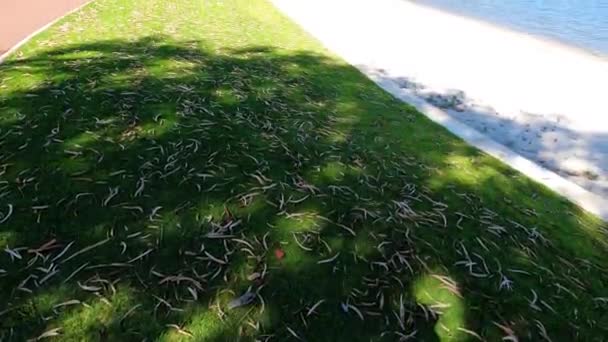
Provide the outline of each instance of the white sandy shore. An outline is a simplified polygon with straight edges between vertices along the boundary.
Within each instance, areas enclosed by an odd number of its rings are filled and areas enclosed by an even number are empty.
[[[405,92],[424,99],[445,111],[449,116],[464,123],[517,153],[555,172],[603,198],[608,200],[608,60],[563,45],[419,5],[406,0],[272,0],[276,5],[332,50],[370,75],[395,81]]]

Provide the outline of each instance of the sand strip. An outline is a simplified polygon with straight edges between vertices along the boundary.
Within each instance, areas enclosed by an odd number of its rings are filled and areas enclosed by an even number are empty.
[[[566,46],[401,0],[273,0],[275,5],[321,41],[327,47],[340,55],[398,98],[415,105],[429,117],[445,126],[459,136],[599,216],[608,220],[608,101],[604,98],[608,84],[608,60]]]

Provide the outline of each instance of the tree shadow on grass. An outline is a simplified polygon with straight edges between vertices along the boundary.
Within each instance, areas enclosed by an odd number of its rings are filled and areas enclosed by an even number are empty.
[[[442,91],[426,90],[424,85],[405,77],[393,77],[380,70],[370,69],[378,78],[396,83],[399,87],[415,96],[425,99],[429,103],[442,109],[453,118],[462,122],[529,159],[567,178],[581,186],[597,194],[608,194],[608,181],[605,176],[608,165],[608,135],[601,132],[583,132],[573,129],[569,119],[560,115],[541,113],[520,113],[516,119],[500,114],[493,107],[481,105],[461,90],[453,89]]]
[[[350,66],[307,52],[292,53],[264,46],[238,50],[206,51],[199,40],[170,44],[161,35],[132,42],[109,40],[57,49],[0,65],[3,92],[0,96],[0,211],[0,241],[6,251],[0,260],[1,338],[19,340],[57,332],[61,340],[172,340],[176,339],[217,340],[257,339],[354,340],[438,339],[442,340],[495,339],[513,334],[527,340],[547,337],[590,340],[604,335],[607,324],[606,227],[566,201],[461,142],[376,87]],[[252,304],[228,311],[228,302],[249,290],[257,294]]]

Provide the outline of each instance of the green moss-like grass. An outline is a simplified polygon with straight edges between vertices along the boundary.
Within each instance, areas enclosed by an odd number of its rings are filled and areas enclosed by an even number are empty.
[[[39,35],[0,66],[0,244],[0,324],[0,339],[18,341],[40,337],[61,340],[197,340],[204,341],[261,340],[358,341],[407,339],[458,341],[518,336],[519,340],[602,340],[608,333],[608,287],[606,225],[553,193],[461,141],[408,106],[392,98],[350,66],[327,51],[264,0],[97,0]],[[252,303],[229,311],[228,303],[249,290],[258,293]]]

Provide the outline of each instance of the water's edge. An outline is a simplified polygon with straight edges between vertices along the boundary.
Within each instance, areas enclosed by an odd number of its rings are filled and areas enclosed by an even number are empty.
[[[328,48],[356,67],[383,88],[407,103],[414,104],[426,115],[470,143],[608,221],[608,164],[608,120],[602,111],[606,108],[604,89],[608,89],[608,62],[570,46],[513,31],[505,28],[403,0],[338,0],[330,2],[323,0],[271,0],[281,9]],[[562,168],[573,168],[577,171],[598,169],[597,177],[579,185],[580,178],[570,174],[560,175]],[[459,94],[469,100],[452,103],[457,109],[440,109],[428,99],[460,99]],[[475,127],[477,123],[495,122],[499,123],[482,132]],[[461,111],[474,121],[460,120]],[[502,142],[503,138],[513,140],[510,146]],[[521,154],[533,147],[532,156]],[[426,96],[418,97],[418,86]],[[562,113],[555,121],[551,113]],[[335,25],[338,17],[341,25]]]
[[[553,26],[546,24],[538,18],[534,18],[534,14],[529,14],[541,9],[531,8],[526,15],[519,15],[515,13],[502,13],[504,8],[519,1],[498,3],[495,10],[487,1],[482,4],[476,5],[479,1],[473,0],[465,2],[450,0],[404,0],[410,3],[420,6],[491,25],[501,29],[512,31],[585,53],[608,61],[608,0],[600,0],[606,3],[599,5],[607,20],[604,24],[598,23],[596,27],[580,25],[581,18],[558,18],[556,13],[554,21],[562,21],[568,25]],[[595,37],[589,37],[591,30],[595,31]],[[490,12],[501,11],[500,15]],[[569,26],[568,30],[561,26]],[[502,19],[497,20],[498,16]]]

